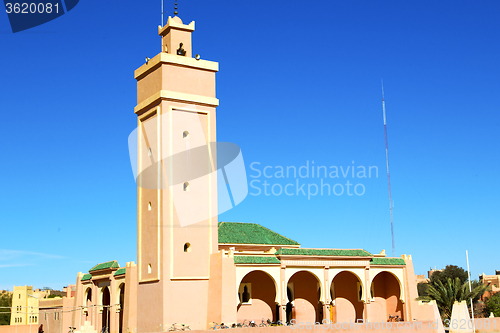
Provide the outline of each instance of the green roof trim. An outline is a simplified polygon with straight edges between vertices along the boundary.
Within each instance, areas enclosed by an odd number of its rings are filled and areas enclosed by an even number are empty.
[[[126,273],[126,268],[121,268],[119,269],[113,274],[114,276],[121,275]]]
[[[371,259],[370,264],[373,265],[404,265],[406,264],[403,258],[393,258],[379,257],[375,257]]]
[[[285,255],[320,256],[347,256],[368,257],[372,257],[372,254],[364,250],[360,249],[321,249],[291,248],[280,248],[276,253],[276,255]]]
[[[112,261],[101,263],[95,266],[91,269],[90,268],[89,272],[100,270],[107,269],[119,268],[119,265],[117,261],[115,260],[113,261]]]
[[[218,242],[222,244],[240,244],[285,245],[300,245],[299,243],[277,233],[258,224],[252,223],[228,222],[219,222],[218,227]]]
[[[84,274],[82,278],[81,277],[81,281],[86,281],[91,279],[92,277],[92,275],[90,274]]]
[[[279,259],[273,256],[234,256],[234,260],[235,264],[279,264],[281,263]]]

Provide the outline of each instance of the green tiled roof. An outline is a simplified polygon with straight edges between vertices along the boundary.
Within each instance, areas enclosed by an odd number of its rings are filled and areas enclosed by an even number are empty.
[[[115,268],[119,268],[119,265],[115,259],[114,261],[112,261],[101,263],[95,266],[91,269],[88,271],[90,272],[105,269]]]
[[[234,256],[234,262],[237,264],[280,264],[280,260],[273,256]]]
[[[218,223],[218,243],[235,244],[252,244],[275,245],[300,245],[300,244],[292,240],[266,228],[258,224],[252,223],[221,222],[220,222]]]
[[[126,268],[124,267],[125,268],[121,268],[116,271],[113,275],[115,276],[125,274],[126,272]]]
[[[400,258],[394,258],[378,257],[374,257],[376,258],[372,258],[370,262],[371,265],[405,265],[405,263],[404,259]]]
[[[84,274],[81,280],[81,281],[85,281],[90,280],[92,276],[90,275],[92,274]]]
[[[280,248],[276,253],[276,255],[297,255],[320,256],[351,256],[366,257],[370,257],[373,255],[368,252],[364,250],[358,249],[316,249],[294,248]]]

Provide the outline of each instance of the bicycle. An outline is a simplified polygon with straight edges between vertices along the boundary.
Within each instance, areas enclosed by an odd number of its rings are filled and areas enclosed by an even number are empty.
[[[73,331],[77,328],[75,327],[69,327],[69,329],[70,329],[68,333],[73,333],[76,331]]]
[[[107,326],[106,326],[102,328],[100,332],[101,333],[109,333],[108,328]]]
[[[262,318],[262,321],[259,325],[259,327],[267,327],[268,325],[268,324],[265,320],[264,322],[264,318]],[[268,320],[269,322],[269,319]]]
[[[168,331],[170,332],[175,331],[182,331],[183,329],[182,330],[182,326],[181,324],[173,323],[171,327],[170,327]]]
[[[257,327],[257,323],[256,325],[255,321],[251,320],[253,321],[250,321],[249,326],[252,327]]]
[[[220,324],[220,325],[214,322],[211,323],[214,325],[209,328],[211,330],[225,329],[229,329],[229,327],[223,323]]]
[[[402,318],[399,317],[399,315],[393,316],[389,315],[388,323],[389,322],[398,322],[402,321]]]

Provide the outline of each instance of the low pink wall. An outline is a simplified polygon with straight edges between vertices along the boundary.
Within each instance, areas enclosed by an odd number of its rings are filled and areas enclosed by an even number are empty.
[[[231,331],[239,333],[255,333],[259,332],[272,333],[289,333],[305,331],[324,332],[333,332],[374,333],[379,333],[383,332],[392,333],[437,333],[437,329],[434,329],[429,320],[424,322],[408,322],[390,323],[384,322],[372,323],[371,328],[369,324],[354,324],[344,323],[344,328],[341,327],[340,322],[336,328],[335,324],[325,325],[308,326],[304,323],[303,325],[290,326],[268,327],[244,328],[239,328],[231,330]],[[190,332],[194,333],[211,332],[213,331],[207,331],[198,330]],[[391,324],[392,327],[388,327],[387,324]],[[400,324],[399,328],[395,325]]]
[[[499,332],[500,330],[500,320],[499,316],[494,318],[481,318],[475,319],[476,332]]]
[[[38,324],[35,324],[31,325],[0,325],[0,333],[37,333],[38,331]]]

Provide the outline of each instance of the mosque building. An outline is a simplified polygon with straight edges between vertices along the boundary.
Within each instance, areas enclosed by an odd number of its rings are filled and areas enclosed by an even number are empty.
[[[219,63],[193,57],[191,38],[196,23],[184,24],[178,16],[169,17],[165,26],[158,28],[161,39],[161,52],[136,70],[137,90],[137,171],[137,264],[129,261],[123,268],[115,261],[99,263],[86,273],[78,273],[71,310],[62,314],[78,333],[107,332],[111,333],[167,331],[173,323],[184,323],[192,329],[207,329],[212,322],[229,324],[252,320],[259,323],[264,319],[273,321],[330,322],[368,321],[387,322],[388,318],[397,316],[405,321],[424,320],[427,313],[416,300],[418,296],[411,255],[395,258],[387,257],[384,251],[376,255],[361,249],[332,249],[302,248],[298,242],[256,223],[218,222],[217,184],[226,176],[217,169],[216,151],[211,143],[216,141],[216,109],[219,103],[216,94],[215,79]],[[44,309],[40,309],[39,320],[48,332],[49,323]]]

